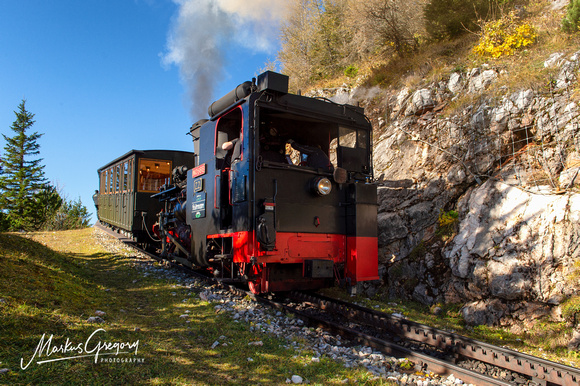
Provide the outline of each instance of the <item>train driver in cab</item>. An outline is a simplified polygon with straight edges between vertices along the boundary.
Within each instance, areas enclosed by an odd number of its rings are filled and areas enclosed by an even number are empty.
[[[229,152],[229,151],[233,149],[232,153],[231,151],[230,164],[231,164],[237,161],[241,158],[241,142],[240,138],[235,138],[235,139],[223,143],[222,145],[222,149]]]
[[[331,163],[329,158],[323,150],[319,147],[299,144],[290,138],[287,142],[295,150],[299,151],[302,155],[306,155],[306,166],[316,168],[325,169],[331,172],[333,171],[333,166]]]

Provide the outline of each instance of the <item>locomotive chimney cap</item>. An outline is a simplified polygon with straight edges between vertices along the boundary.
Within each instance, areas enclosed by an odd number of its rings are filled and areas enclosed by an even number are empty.
[[[288,93],[289,77],[285,75],[271,71],[267,71],[257,76],[257,86],[259,91],[268,90],[283,93]]]

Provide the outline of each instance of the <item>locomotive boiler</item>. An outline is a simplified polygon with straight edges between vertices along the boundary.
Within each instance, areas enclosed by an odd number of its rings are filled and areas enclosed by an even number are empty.
[[[377,196],[372,174],[371,126],[362,108],[288,93],[288,76],[268,71],[249,82],[243,83],[208,107],[209,118],[198,121],[190,129],[194,150],[194,167],[180,166],[173,169],[171,183],[166,185],[154,197],[164,204],[154,231],[161,240],[161,255],[194,268],[206,268],[222,279],[247,282],[253,293],[327,287],[337,282],[353,285],[365,281],[378,279],[377,234]]]

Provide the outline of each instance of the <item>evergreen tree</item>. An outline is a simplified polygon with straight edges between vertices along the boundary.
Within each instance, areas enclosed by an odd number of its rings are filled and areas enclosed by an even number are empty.
[[[0,205],[0,232],[3,231],[7,230],[8,228],[7,216],[3,206]],[[0,177],[2,174],[3,169],[2,166],[2,158],[0,158]],[[0,191],[1,193],[1,188]]]
[[[2,171],[0,175],[0,207],[4,213],[8,223],[9,230],[33,229],[38,222],[36,215],[33,211],[34,195],[40,192],[46,184],[41,158],[32,158],[39,154],[39,145],[36,141],[43,135],[36,132],[28,134],[34,123],[34,114],[27,112],[24,99],[15,111],[16,119],[11,127],[15,134],[12,138],[3,134],[6,144],[4,148],[4,154],[0,162],[0,167]]]
[[[34,194],[31,206],[27,208],[31,215],[32,222],[31,224],[34,229],[40,229],[53,230],[48,226],[57,215],[57,214],[64,204],[64,200],[58,192],[56,187],[50,184],[45,184],[41,190]]]
[[[55,190],[46,197],[57,197],[60,202],[59,208],[47,216],[45,223],[42,225],[42,229],[47,230],[60,230],[81,229],[89,226],[90,218],[90,214],[87,209],[82,203],[80,197],[76,200],[72,200],[70,201],[65,198],[62,198]]]
[[[66,201],[61,209],[64,216],[63,227],[62,229],[79,229],[84,228],[89,226],[90,214],[87,209],[82,203],[80,197],[76,200]]]

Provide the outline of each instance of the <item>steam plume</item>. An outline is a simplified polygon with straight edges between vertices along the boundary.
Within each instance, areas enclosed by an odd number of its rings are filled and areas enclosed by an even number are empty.
[[[278,32],[279,21],[284,13],[286,0],[173,0],[178,4],[179,10],[168,37],[167,48],[168,52],[163,56],[163,62],[168,65],[175,64],[180,68],[180,75],[186,87],[192,104],[191,115],[194,120],[207,116],[207,108],[214,97],[215,81],[223,76],[225,63],[224,52],[233,44],[239,44],[255,52],[269,52],[275,49]]]

